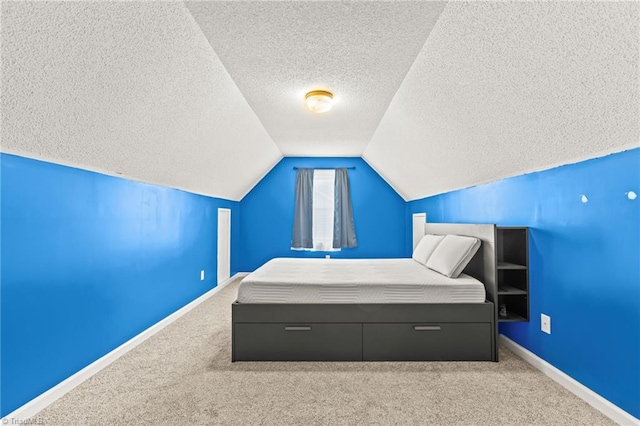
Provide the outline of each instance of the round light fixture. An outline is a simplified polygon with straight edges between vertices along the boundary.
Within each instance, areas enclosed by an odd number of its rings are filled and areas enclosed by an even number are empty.
[[[330,92],[322,90],[315,90],[308,92],[305,96],[305,103],[308,109],[316,113],[323,113],[328,111],[332,108],[333,102],[333,94]]]

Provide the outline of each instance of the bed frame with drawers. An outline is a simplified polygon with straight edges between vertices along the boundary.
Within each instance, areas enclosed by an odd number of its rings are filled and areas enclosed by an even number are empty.
[[[232,303],[232,361],[463,361],[498,361],[497,339],[496,226],[492,224],[425,224],[424,234],[452,234],[476,237],[482,241],[482,246],[463,272],[485,283],[486,301],[482,303],[452,304],[305,304]]]

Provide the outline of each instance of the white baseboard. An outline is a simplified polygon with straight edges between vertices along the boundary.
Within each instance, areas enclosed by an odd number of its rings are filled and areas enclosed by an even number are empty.
[[[625,411],[569,376],[533,353],[518,344],[504,335],[499,335],[502,344],[531,365],[592,406],[606,416],[620,425],[628,426],[636,426],[640,425],[640,420]]]
[[[63,396],[137,346],[208,299],[234,280],[247,275],[247,273],[238,273],[214,288],[142,332],[61,382],[7,415],[1,420],[2,424],[16,424],[20,421],[32,418],[39,412]]]

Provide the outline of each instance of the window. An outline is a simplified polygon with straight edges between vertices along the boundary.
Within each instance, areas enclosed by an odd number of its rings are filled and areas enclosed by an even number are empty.
[[[326,170],[314,169],[313,186],[313,209],[312,218],[313,228],[312,232],[313,248],[314,251],[337,251],[341,249],[333,249],[334,202],[335,170]]]
[[[299,168],[293,168],[297,170],[295,189],[295,207],[291,245],[291,250],[335,251],[345,248],[353,248],[357,246],[350,191],[349,175],[346,168],[330,169],[321,169]]]

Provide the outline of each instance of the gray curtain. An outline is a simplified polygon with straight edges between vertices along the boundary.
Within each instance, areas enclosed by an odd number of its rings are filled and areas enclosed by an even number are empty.
[[[291,248],[296,249],[304,249],[313,248],[313,243],[312,239],[313,233],[312,221],[313,211],[313,179],[314,169],[309,169],[299,168],[297,172],[295,192],[295,207],[293,233]]]
[[[334,204],[333,248],[352,248],[357,246],[350,190],[350,186],[348,173],[346,168],[335,169]]]

